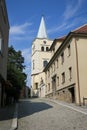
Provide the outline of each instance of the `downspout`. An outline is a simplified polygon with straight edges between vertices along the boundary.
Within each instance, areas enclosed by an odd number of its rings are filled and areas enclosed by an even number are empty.
[[[79,77],[79,73],[78,60],[78,53],[77,46],[76,37],[75,40],[75,44],[76,56],[76,62],[77,74],[77,78],[78,90],[79,102],[80,107],[81,106],[81,102],[80,93],[80,88]]]

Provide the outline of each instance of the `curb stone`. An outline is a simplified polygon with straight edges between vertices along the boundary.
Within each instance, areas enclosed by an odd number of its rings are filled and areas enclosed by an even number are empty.
[[[12,124],[10,130],[16,130],[18,125],[18,103],[16,103],[16,104],[13,117],[12,122]]]

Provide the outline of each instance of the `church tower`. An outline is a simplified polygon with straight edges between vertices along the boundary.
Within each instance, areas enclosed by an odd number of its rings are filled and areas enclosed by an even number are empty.
[[[41,92],[42,88],[43,85],[45,88],[45,75],[43,71],[43,70],[49,61],[51,57],[51,51],[50,53],[49,49],[52,43],[52,40],[49,40],[47,36],[47,33],[45,25],[44,17],[42,16],[39,28],[37,35],[37,37],[35,39],[32,44],[32,57],[31,61],[32,63],[31,74],[31,78],[32,92],[32,96],[38,96],[42,97],[45,96],[45,89],[44,87],[44,92]]]

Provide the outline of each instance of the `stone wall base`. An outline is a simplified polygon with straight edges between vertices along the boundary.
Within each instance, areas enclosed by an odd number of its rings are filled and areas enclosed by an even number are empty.
[[[70,103],[74,103],[75,102],[75,98],[74,87],[71,88],[67,88],[60,90],[56,90],[56,92],[55,93],[51,93],[47,95],[46,96],[46,97],[55,99],[58,100],[56,99]],[[73,89],[73,93],[72,91]]]
[[[57,91],[56,94],[56,99],[67,102],[71,103],[72,101],[72,97],[70,91],[67,89],[63,89],[65,90]]]

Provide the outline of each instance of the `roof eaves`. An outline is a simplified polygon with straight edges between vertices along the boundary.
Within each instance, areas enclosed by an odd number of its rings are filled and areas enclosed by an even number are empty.
[[[87,33],[80,33],[70,32],[66,37],[63,42],[62,42],[60,46],[55,53],[47,65],[44,70],[44,72],[48,69],[50,65],[54,60],[58,54],[59,54],[61,50],[66,44],[70,39],[70,38],[74,36],[78,37],[76,36],[80,36],[84,37],[82,36],[87,37]]]
[[[63,42],[62,42],[60,46],[55,53],[47,65],[44,69],[43,71],[45,72],[48,68],[52,62],[53,62],[57,55],[60,51],[61,49],[65,44],[71,37],[71,36],[73,33],[74,32],[70,32],[65,38]]]

